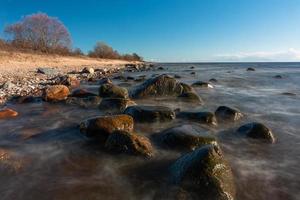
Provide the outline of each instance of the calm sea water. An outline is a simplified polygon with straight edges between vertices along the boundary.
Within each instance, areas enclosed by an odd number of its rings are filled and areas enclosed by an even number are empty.
[[[138,104],[163,105],[184,110],[215,111],[218,106],[225,105],[237,108],[247,116],[239,122],[220,125],[214,128],[209,128],[218,139],[226,157],[233,169],[238,191],[237,199],[246,200],[263,200],[300,199],[300,63],[220,63],[216,64],[206,63],[196,64],[161,64],[165,69],[145,72],[124,73],[131,76],[147,75],[148,78],[155,74],[181,75],[180,81],[190,84],[198,80],[205,81],[214,78],[218,80],[213,89],[195,89],[206,104],[197,107],[170,100],[149,100],[137,101]],[[9,105],[21,113],[18,118],[0,121],[0,189],[1,199],[65,199],[153,199],[155,195],[167,181],[166,172],[169,165],[180,155],[170,151],[157,150],[157,156],[151,160],[145,160],[140,158],[122,155],[112,155],[101,151],[97,145],[91,144],[80,134],[77,126],[80,121],[90,117],[105,114],[96,108],[82,108],[57,104],[35,103],[36,104]],[[253,142],[234,137],[232,133],[242,124],[254,121],[261,122],[271,128],[277,138],[277,143],[272,145]],[[155,132],[183,122],[178,120],[169,123],[141,124],[136,124],[136,132],[148,136]],[[83,87],[96,92],[99,86],[84,84]],[[256,71],[245,71],[249,67],[254,67]],[[1,150],[7,152],[6,156],[1,155]],[[282,75],[281,79],[274,78],[275,75]],[[286,91],[295,95],[283,95]],[[139,84],[128,81],[133,85]],[[190,72],[197,72],[193,76]],[[113,81],[118,84],[123,82]]]

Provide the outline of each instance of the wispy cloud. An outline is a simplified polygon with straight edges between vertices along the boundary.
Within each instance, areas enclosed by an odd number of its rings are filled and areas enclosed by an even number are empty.
[[[217,60],[224,61],[300,61],[300,51],[293,48],[291,48],[286,51],[270,52],[242,52],[234,54],[220,54],[215,56],[216,61]]]

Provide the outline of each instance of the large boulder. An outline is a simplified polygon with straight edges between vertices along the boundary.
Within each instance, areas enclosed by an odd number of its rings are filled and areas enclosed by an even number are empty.
[[[124,114],[127,114],[133,117],[135,121],[140,122],[160,122],[169,121],[175,119],[175,112],[171,109],[167,107],[161,106],[140,106],[136,105],[138,106],[131,106],[127,108],[124,112]]]
[[[215,112],[215,115],[218,121],[223,122],[228,121],[232,121],[230,122],[236,121],[242,118],[243,116],[243,115],[239,110],[225,106],[219,106]]]
[[[106,141],[107,137],[112,133],[117,130],[121,130],[131,132],[133,131],[134,123],[133,119],[130,115],[123,115],[103,116],[97,117],[86,120],[80,123],[80,131],[88,137],[90,137],[102,140],[102,141]]]
[[[242,126],[237,130],[238,134],[245,136],[250,138],[257,139],[270,143],[275,143],[276,140],[275,137],[270,129],[263,124],[255,122],[251,123],[249,123]]]
[[[184,155],[177,160],[170,168],[170,179],[172,183],[180,187],[189,193],[193,199],[225,200],[231,200],[235,199],[236,192],[233,175],[230,167],[227,162],[224,158],[222,154],[221,149],[216,145],[206,145]]]
[[[99,96],[105,98],[128,98],[128,92],[126,88],[121,87],[111,84],[102,84],[99,88]]]
[[[116,131],[114,132],[108,136],[108,138],[105,143],[105,148],[113,152],[118,153],[123,153],[133,155],[138,155],[146,157],[152,157],[153,153],[153,149],[151,143],[148,138],[147,138],[143,136],[125,131]]]
[[[192,91],[191,87],[185,84],[177,82],[176,79],[167,75],[160,75],[160,76],[146,80],[146,81],[132,90],[131,96],[134,98],[156,97],[165,96],[178,96],[182,94],[183,93]]]
[[[187,111],[183,111],[178,113],[177,114],[177,118],[186,119],[194,121],[200,123],[210,125],[217,125],[217,121],[214,114],[210,112],[203,112]]]
[[[51,86],[45,89],[44,93],[43,98],[45,101],[53,102],[60,101],[67,99],[67,98],[70,93],[70,92],[67,86],[63,85],[53,85],[55,86]]]
[[[183,124],[185,125],[174,126],[176,127],[169,128],[160,132],[161,133],[154,134],[153,137],[154,141],[160,146],[164,148],[183,151],[188,151],[193,150],[201,146],[209,144],[216,144],[217,142],[215,137],[206,130],[198,126],[187,124]]]
[[[97,96],[97,94],[95,94],[87,90],[82,88],[78,88],[78,89],[73,90],[70,96],[70,97],[83,98],[89,97],[92,96]]]
[[[105,111],[109,111],[111,113],[119,113],[124,111],[127,107],[132,106],[137,104],[133,101],[129,99],[121,98],[103,98],[99,106],[99,109]]]
[[[4,119],[11,118],[18,116],[18,112],[15,111],[11,109],[7,108],[3,109],[0,109],[0,119]]]
[[[188,92],[182,93],[182,94],[178,96],[181,101],[192,103],[202,104],[203,102],[202,100],[195,92],[191,91],[192,92]]]

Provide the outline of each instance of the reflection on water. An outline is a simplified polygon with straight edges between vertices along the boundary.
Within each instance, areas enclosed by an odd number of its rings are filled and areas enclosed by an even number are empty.
[[[57,104],[37,103],[36,104],[10,105],[21,113],[18,118],[0,121],[0,190],[1,198],[6,200],[15,199],[110,199],[153,199],[156,192],[160,190],[166,181],[166,171],[170,163],[180,155],[176,153],[157,149],[156,156],[153,160],[146,160],[136,157],[121,155],[112,155],[104,151],[98,146],[90,143],[80,134],[77,126],[80,121],[87,118],[104,114],[95,108],[85,109],[74,106],[69,106]],[[190,84],[197,80],[206,81],[212,78],[217,79],[214,89],[195,89],[205,102],[204,106],[196,106],[191,110],[203,110],[213,112],[220,104],[238,108],[247,115],[243,120],[233,124],[222,124],[217,127],[210,127],[217,137],[233,169],[238,189],[238,199],[249,200],[278,199],[300,199],[300,193],[300,144],[300,83],[300,63],[266,63],[232,64],[225,64],[164,64],[164,71],[130,73],[131,76],[147,75],[148,78],[157,73],[177,74],[182,77],[180,81]],[[235,137],[232,132],[244,122],[259,121],[270,127],[278,139],[277,143],[273,145],[261,144]],[[188,110],[192,107],[188,104],[168,99],[147,99],[137,101],[138,104],[153,105],[167,105],[174,109]],[[136,132],[148,136],[155,132],[182,122],[177,120],[168,123],[144,124],[136,124]],[[91,90],[96,92],[99,87],[94,85],[85,85]],[[257,68],[255,72],[246,72],[247,67]],[[295,93],[296,96],[281,95],[285,92]],[[273,77],[281,74],[281,79]],[[128,81],[133,85],[139,83]],[[195,65],[195,70],[189,67]],[[192,71],[197,73],[191,76]],[[123,82],[113,81],[117,84]]]

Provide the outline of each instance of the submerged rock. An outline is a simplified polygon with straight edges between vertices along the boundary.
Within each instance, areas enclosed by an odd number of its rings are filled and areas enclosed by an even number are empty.
[[[170,179],[172,183],[180,187],[188,192],[192,197],[192,199],[198,199],[221,200],[231,200],[235,199],[236,191],[233,175],[230,167],[227,162],[224,158],[220,148],[216,145],[206,145],[180,157],[170,168]]]
[[[11,118],[18,116],[18,112],[16,112],[16,111],[9,108],[4,108],[6,109],[0,109],[0,119],[4,119]]]
[[[187,92],[185,93],[184,93],[178,96],[181,101],[191,102],[201,104],[203,103],[202,99],[194,92]]]
[[[218,121],[224,122],[227,121],[232,121],[230,122],[236,121],[242,118],[243,116],[243,115],[239,110],[235,109],[225,106],[219,106],[215,112],[215,116],[216,116]]]
[[[127,107],[132,106],[137,104],[133,101],[129,99],[119,98],[103,98],[99,106],[100,111],[101,110],[108,111],[112,113],[119,112],[119,113],[124,111]]]
[[[133,131],[134,123],[133,119],[131,116],[122,114],[123,115],[102,116],[89,119],[84,121],[80,123],[80,131],[88,137],[96,138],[105,141],[109,135],[110,134],[117,130],[128,131],[126,132],[131,132]]]
[[[276,140],[275,137],[270,129],[263,124],[255,122],[251,123],[249,123],[242,126],[237,130],[238,134],[240,134],[250,138],[257,139],[270,143],[275,143]]]
[[[67,99],[67,98],[70,93],[69,88],[64,85],[53,85],[55,86],[51,86],[45,89],[44,93],[43,98],[45,101],[53,102],[60,101]]]
[[[213,88],[213,85],[209,84],[211,83],[200,81],[198,81],[192,84],[193,87],[197,87],[208,88]]]
[[[208,81],[210,82],[214,82],[214,83],[218,82],[218,80],[214,78],[213,78]]]
[[[128,92],[126,88],[121,87],[111,84],[102,84],[99,89],[99,96],[105,98],[128,98]]]
[[[284,92],[280,94],[290,96],[296,96],[296,94],[291,92]]]
[[[284,78],[280,75],[276,75],[274,76],[273,77],[273,78],[280,79]]]
[[[97,96],[97,95],[85,89],[79,88],[81,89],[77,89],[72,92],[70,96],[71,97],[84,98],[92,96]]]
[[[255,68],[249,67],[248,69],[247,67],[247,71],[255,71]]]
[[[108,138],[105,143],[105,148],[113,152],[118,153],[123,153],[133,155],[137,155],[147,157],[152,157],[153,153],[153,148],[149,139],[143,136],[132,133],[125,131],[114,131],[113,133],[108,136]]]
[[[133,117],[135,121],[140,122],[160,122],[169,121],[175,119],[175,112],[171,109],[167,107],[161,106],[129,106],[124,112],[124,114],[127,114]]]
[[[100,102],[101,102],[101,98],[97,96],[89,96],[82,98],[72,97],[68,97],[65,101],[66,104],[70,105],[74,105],[84,107],[84,108],[95,107],[99,106]]]
[[[163,96],[178,96],[182,94],[183,93],[192,91],[191,87],[185,84],[177,82],[176,79],[171,77],[167,75],[160,75],[160,76],[146,80],[145,82],[135,88],[132,92],[131,96],[134,98],[156,97]]]
[[[182,112],[177,113],[177,117],[179,118],[192,120],[199,123],[211,125],[217,125],[217,121],[214,114],[210,112],[196,112],[194,111],[190,112],[186,111],[182,111]]]
[[[217,143],[216,138],[207,131],[200,127],[194,125],[184,124],[186,125],[181,125],[166,129],[159,133],[153,135],[153,137],[155,141],[159,145],[165,148],[176,150],[180,150],[187,151],[194,150],[194,149],[207,144],[215,144]]]

